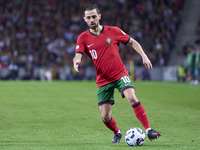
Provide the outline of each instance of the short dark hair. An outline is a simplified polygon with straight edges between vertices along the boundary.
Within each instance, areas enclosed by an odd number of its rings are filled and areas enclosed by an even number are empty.
[[[83,16],[85,16],[85,11],[96,9],[97,13],[100,14],[101,13],[98,5],[94,4],[90,4],[86,6],[85,7],[83,12]]]

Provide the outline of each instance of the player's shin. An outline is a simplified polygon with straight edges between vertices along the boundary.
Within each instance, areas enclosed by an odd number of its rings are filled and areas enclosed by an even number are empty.
[[[150,127],[147,115],[145,110],[142,104],[138,101],[138,102],[132,105],[132,107],[137,118],[141,123],[145,129],[149,129],[148,128],[150,129]]]
[[[112,116],[111,119],[109,122],[105,122],[103,121],[106,127],[113,131],[115,133],[116,133],[120,130],[119,129],[114,118]]]

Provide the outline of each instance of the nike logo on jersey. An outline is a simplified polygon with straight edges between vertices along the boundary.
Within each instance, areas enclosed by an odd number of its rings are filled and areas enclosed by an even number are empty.
[[[92,46],[94,43],[93,43],[89,45],[87,45],[88,48]]]

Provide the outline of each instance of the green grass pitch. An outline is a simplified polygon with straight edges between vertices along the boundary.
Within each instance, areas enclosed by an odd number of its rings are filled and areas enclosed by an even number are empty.
[[[116,105],[113,105],[113,116],[123,133],[122,141],[118,144],[110,144],[113,137],[113,133],[105,127],[102,122],[100,112],[97,105],[96,92],[97,90],[96,83],[92,81],[74,81],[70,82],[64,81],[54,81],[50,83],[46,82],[32,81],[0,81],[0,150],[128,150],[132,149],[149,150],[162,150],[166,149],[175,150],[196,150],[200,149],[200,86],[192,86],[187,83],[146,82],[135,82],[136,94],[138,98],[145,107],[150,123],[151,127],[162,132],[162,136],[157,140],[150,142],[147,137],[143,146],[139,147],[129,147],[125,144],[124,135],[127,130],[132,127],[138,127],[145,130],[136,118],[132,109],[126,99],[122,99],[119,92],[116,89],[115,96]]]

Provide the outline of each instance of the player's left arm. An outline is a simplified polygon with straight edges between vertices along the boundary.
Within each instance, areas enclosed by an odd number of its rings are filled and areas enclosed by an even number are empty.
[[[153,68],[153,67],[149,59],[143,50],[141,46],[137,41],[130,37],[129,42],[128,43],[141,55],[143,62],[144,66],[149,70],[152,70]]]

